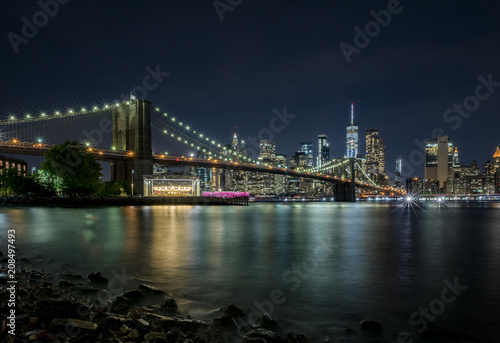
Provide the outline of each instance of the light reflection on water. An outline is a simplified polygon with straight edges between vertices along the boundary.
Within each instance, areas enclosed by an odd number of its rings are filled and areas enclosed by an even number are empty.
[[[445,279],[451,280],[456,277],[470,287],[438,317],[438,324],[477,333],[487,333],[492,338],[499,334],[494,324],[500,321],[500,293],[497,286],[500,280],[500,204],[473,205],[451,204],[440,207],[436,204],[426,204],[420,209],[403,209],[383,204],[313,203],[279,204],[253,204],[247,207],[158,206],[150,207],[117,207],[86,209],[40,208],[0,209],[0,238],[5,241],[7,228],[16,228],[18,254],[24,256],[42,256],[45,260],[53,259],[81,274],[97,271],[108,273],[111,269],[125,267],[128,272],[167,291],[176,298],[182,310],[203,318],[212,309],[234,303],[246,309],[269,299],[274,288],[283,291],[286,301],[273,309],[273,314],[282,325],[313,334],[339,336],[348,328],[355,328],[358,321],[369,318],[383,322],[387,339],[394,339],[394,335],[401,330],[415,331],[408,323],[409,315],[440,295]]]

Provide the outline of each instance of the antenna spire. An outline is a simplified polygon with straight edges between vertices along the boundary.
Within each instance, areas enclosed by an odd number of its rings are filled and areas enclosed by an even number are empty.
[[[352,102],[351,105],[351,125],[354,125],[354,106]]]

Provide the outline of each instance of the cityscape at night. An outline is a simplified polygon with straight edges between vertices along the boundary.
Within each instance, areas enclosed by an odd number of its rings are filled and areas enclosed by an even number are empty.
[[[1,342],[124,342],[241,343],[416,342],[499,342],[500,283],[500,119],[499,20],[500,2],[488,1],[426,2],[408,0],[264,1],[223,0],[182,2],[41,0],[1,3],[3,79],[0,107],[0,336]]]

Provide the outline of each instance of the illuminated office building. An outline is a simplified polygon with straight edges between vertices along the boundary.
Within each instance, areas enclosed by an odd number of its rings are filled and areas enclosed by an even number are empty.
[[[426,141],[425,148],[425,179],[429,179],[439,181],[440,188],[444,187],[446,181],[452,172],[454,152],[454,146],[453,141],[448,138],[448,136],[440,136],[435,139]]]
[[[354,111],[353,102],[351,105],[351,118],[349,126],[347,126],[346,133],[346,157],[350,158],[354,158],[358,157],[358,127],[355,123],[354,118]]]

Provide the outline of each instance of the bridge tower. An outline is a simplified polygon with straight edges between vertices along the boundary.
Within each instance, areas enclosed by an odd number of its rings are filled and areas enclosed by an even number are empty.
[[[346,175],[348,170],[350,171],[350,175],[346,177],[351,181],[349,182],[339,182],[335,183],[334,190],[335,197],[336,201],[345,202],[356,202],[355,179],[355,158],[349,158],[349,168],[344,168],[344,175]]]
[[[138,99],[128,103],[122,103],[120,107],[113,108],[112,115],[112,145],[118,151],[122,151],[133,152],[133,159],[121,162],[111,162],[111,180],[120,180],[133,181],[133,188],[134,195],[143,195],[143,175],[153,175],[153,162],[151,140],[151,102],[142,99]]]

